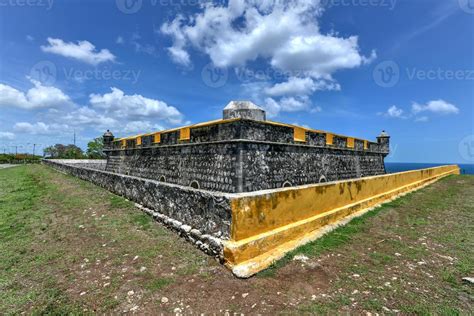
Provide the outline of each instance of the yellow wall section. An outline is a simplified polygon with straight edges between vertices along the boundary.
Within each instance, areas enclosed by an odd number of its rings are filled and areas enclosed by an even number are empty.
[[[326,133],[326,144],[329,145],[333,145],[333,136],[335,135],[328,133]]]
[[[352,203],[366,199],[374,196],[445,172],[457,167],[448,166],[443,167],[419,170],[364,178],[353,180],[314,185],[304,186],[298,188],[279,190],[270,194],[251,195],[247,197],[232,199],[232,228],[231,235],[233,240],[239,240],[301,220]]]
[[[306,142],[306,130],[304,128],[294,127],[294,141],[299,142]]]
[[[347,140],[347,147],[350,148],[354,148],[355,139],[351,137],[348,137]]]
[[[155,135],[154,133],[154,138],[153,143],[160,143],[161,141],[161,135],[160,133],[156,133]]]
[[[238,277],[248,277],[268,267],[272,262],[298,246],[315,239],[323,227],[340,221],[355,213],[359,214],[374,206],[387,201],[403,193],[410,192],[450,174],[459,174],[459,166],[443,166],[439,167],[330,183],[309,185],[293,188],[238,194],[231,199],[232,216],[231,239],[225,242],[224,249],[224,257],[227,265]]]
[[[142,137],[140,136],[139,135],[136,139],[136,143],[137,147],[138,145],[142,145]]]
[[[190,138],[190,128],[188,127],[184,127],[186,128],[182,128],[180,129],[179,140],[181,141],[185,140],[189,140]]]

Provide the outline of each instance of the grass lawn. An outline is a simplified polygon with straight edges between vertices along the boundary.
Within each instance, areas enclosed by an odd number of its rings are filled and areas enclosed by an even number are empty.
[[[474,300],[474,286],[462,282],[462,277],[474,275],[474,176],[452,176],[377,209],[332,232],[320,239],[293,252],[267,270],[248,280],[235,279],[228,270],[134,207],[132,203],[92,184],[60,173],[41,165],[24,165],[0,170],[0,314],[36,313],[65,314],[134,312],[139,313],[189,314],[234,312],[255,314],[294,313],[332,314],[336,313],[431,314],[455,315],[472,313]]]

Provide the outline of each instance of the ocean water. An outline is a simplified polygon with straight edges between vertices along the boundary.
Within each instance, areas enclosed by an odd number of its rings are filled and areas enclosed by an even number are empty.
[[[419,169],[429,168],[444,165],[451,165],[454,163],[441,163],[437,164],[425,163],[400,163],[386,162],[385,165],[387,173],[391,173],[407,171]],[[457,164],[461,170],[461,174],[469,174],[474,175],[474,164]]]

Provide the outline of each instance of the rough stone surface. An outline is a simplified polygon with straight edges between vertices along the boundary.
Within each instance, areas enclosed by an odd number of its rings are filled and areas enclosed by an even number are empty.
[[[229,196],[221,193],[194,189],[150,180],[83,167],[80,163],[68,161],[43,160],[43,163],[63,172],[94,183],[108,190],[153,210],[165,216],[170,225],[178,229],[185,224],[199,229],[202,233],[224,239],[228,239],[230,234],[231,213]],[[156,218],[161,217],[156,213]]]
[[[326,145],[326,132],[306,131],[304,144],[294,140],[294,126],[243,119],[218,124],[210,124],[191,128],[189,140],[179,142],[179,131],[172,131],[161,133],[161,143],[151,145],[150,135],[143,137],[143,146],[124,149],[105,150],[108,155],[107,171],[186,186],[191,186],[206,190],[235,193],[299,185],[354,178],[385,173],[384,158],[388,152],[389,138],[385,136],[379,137],[377,142],[368,142],[368,148],[364,150],[364,140],[354,140],[354,148],[347,148],[347,137],[333,135],[333,145]]]
[[[301,146],[289,146],[281,144],[254,144],[248,143],[242,146],[243,184],[243,192],[248,192],[266,189],[281,188],[285,184],[292,186],[369,176],[385,173],[384,163],[382,155],[367,152],[358,152],[350,150]]]

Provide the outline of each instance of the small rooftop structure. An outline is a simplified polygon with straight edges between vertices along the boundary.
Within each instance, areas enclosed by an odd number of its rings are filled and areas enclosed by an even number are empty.
[[[226,106],[223,111],[223,119],[231,119],[236,118],[249,119],[259,121],[265,121],[266,119],[265,111],[250,101],[231,101]]]

